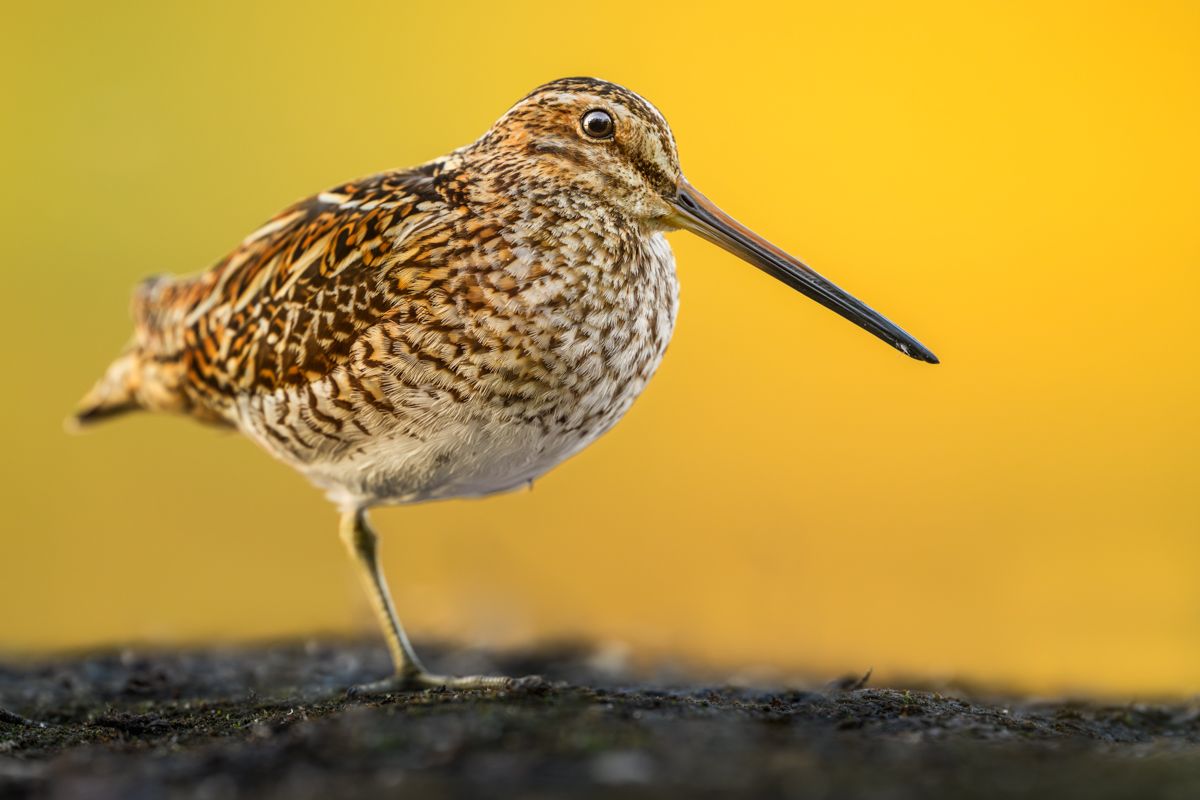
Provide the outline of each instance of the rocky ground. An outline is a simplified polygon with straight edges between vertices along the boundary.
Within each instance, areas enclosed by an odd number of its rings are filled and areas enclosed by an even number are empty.
[[[623,672],[607,661],[570,648],[493,657],[476,652],[429,649],[431,667],[456,672],[542,673],[549,685],[510,692],[426,692],[370,697],[348,696],[344,688],[386,674],[386,654],[376,645],[333,642],[165,652],[114,652],[0,666],[0,706],[47,723],[39,727],[0,716],[0,798],[353,798],[395,794],[410,797],[670,797],[749,796],[812,798],[1200,798],[1200,704],[1057,702],[866,686],[848,679],[816,689],[751,689]]]

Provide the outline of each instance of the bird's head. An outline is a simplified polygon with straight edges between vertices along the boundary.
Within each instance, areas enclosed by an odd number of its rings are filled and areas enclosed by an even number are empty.
[[[518,192],[535,194],[540,198],[557,194],[567,199],[583,196],[618,213],[633,224],[658,229],[668,228],[672,208],[666,199],[674,194],[681,178],[678,156],[672,133],[663,116],[643,98],[619,86],[592,78],[565,78],[541,86],[519,101],[475,145],[496,159],[501,179],[507,179]]]
[[[805,265],[725,214],[683,177],[674,137],[664,117],[652,104],[626,88],[594,78],[565,78],[540,86],[507,111],[471,149],[486,161],[492,190],[537,196],[539,203],[572,208],[579,197],[586,197],[590,206],[601,205],[646,231],[687,229],[748,262],[856,324],[915,359],[938,364],[936,356],[903,330]]]

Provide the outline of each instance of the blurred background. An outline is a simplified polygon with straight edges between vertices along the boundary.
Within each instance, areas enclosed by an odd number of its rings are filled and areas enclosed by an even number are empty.
[[[169,643],[354,632],[376,635],[373,619],[336,535],[336,515],[317,490],[241,438],[171,417],[128,417],[80,438],[63,434],[61,420],[128,338],[128,292],[143,275],[204,269],[287,203],[349,178],[424,161],[473,139],[527,90],[554,77],[587,73],[625,84],[654,102],[673,125],[687,176],[727,210],[897,321],[941,356],[941,367],[922,366],[700,239],[673,234],[683,289],[680,322],[662,369],[626,419],[599,442],[518,495],[377,511],[385,562],[402,617],[415,636],[510,646],[568,636],[725,669],[827,675],[875,667],[877,680],[917,674],[1010,684],[1036,691],[1185,694],[1200,691],[1200,359],[1195,306],[1200,280],[1200,12],[1196,3],[795,3],[760,5],[622,3],[45,3],[10,7],[2,39],[5,284],[0,346],[5,366],[0,652],[24,653],[126,642]]]

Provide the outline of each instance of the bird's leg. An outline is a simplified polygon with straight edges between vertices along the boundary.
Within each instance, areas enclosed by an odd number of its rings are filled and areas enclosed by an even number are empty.
[[[382,627],[397,678],[410,678],[426,671],[416,655],[398,618],[383,574],[377,558],[377,536],[368,523],[365,510],[346,512],[341,520],[340,535],[360,572],[360,576]]]
[[[361,578],[383,630],[393,663],[394,673],[390,678],[359,688],[359,691],[380,692],[438,687],[454,689],[507,688],[517,684],[512,678],[493,676],[476,676],[452,677],[435,675],[428,672],[417,657],[397,616],[377,555],[377,536],[368,523],[365,510],[346,511],[341,521],[340,534],[359,570]]]

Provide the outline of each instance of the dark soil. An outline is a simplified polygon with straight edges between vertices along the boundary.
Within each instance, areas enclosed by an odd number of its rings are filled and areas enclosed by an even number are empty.
[[[41,728],[0,718],[0,797],[103,798],[351,798],[394,794],[414,798],[469,797],[654,797],[754,796],[812,798],[1200,798],[1200,705],[1049,702],[886,688],[857,688],[852,680],[815,690],[760,690],[632,677],[570,648],[491,658],[475,652],[429,651],[431,666],[453,672],[543,673],[552,684],[539,688],[499,692],[423,692],[375,697],[348,697],[344,687],[386,675],[386,655],[375,646],[333,643],[169,652],[120,652],[0,666],[0,706],[49,723]]]

